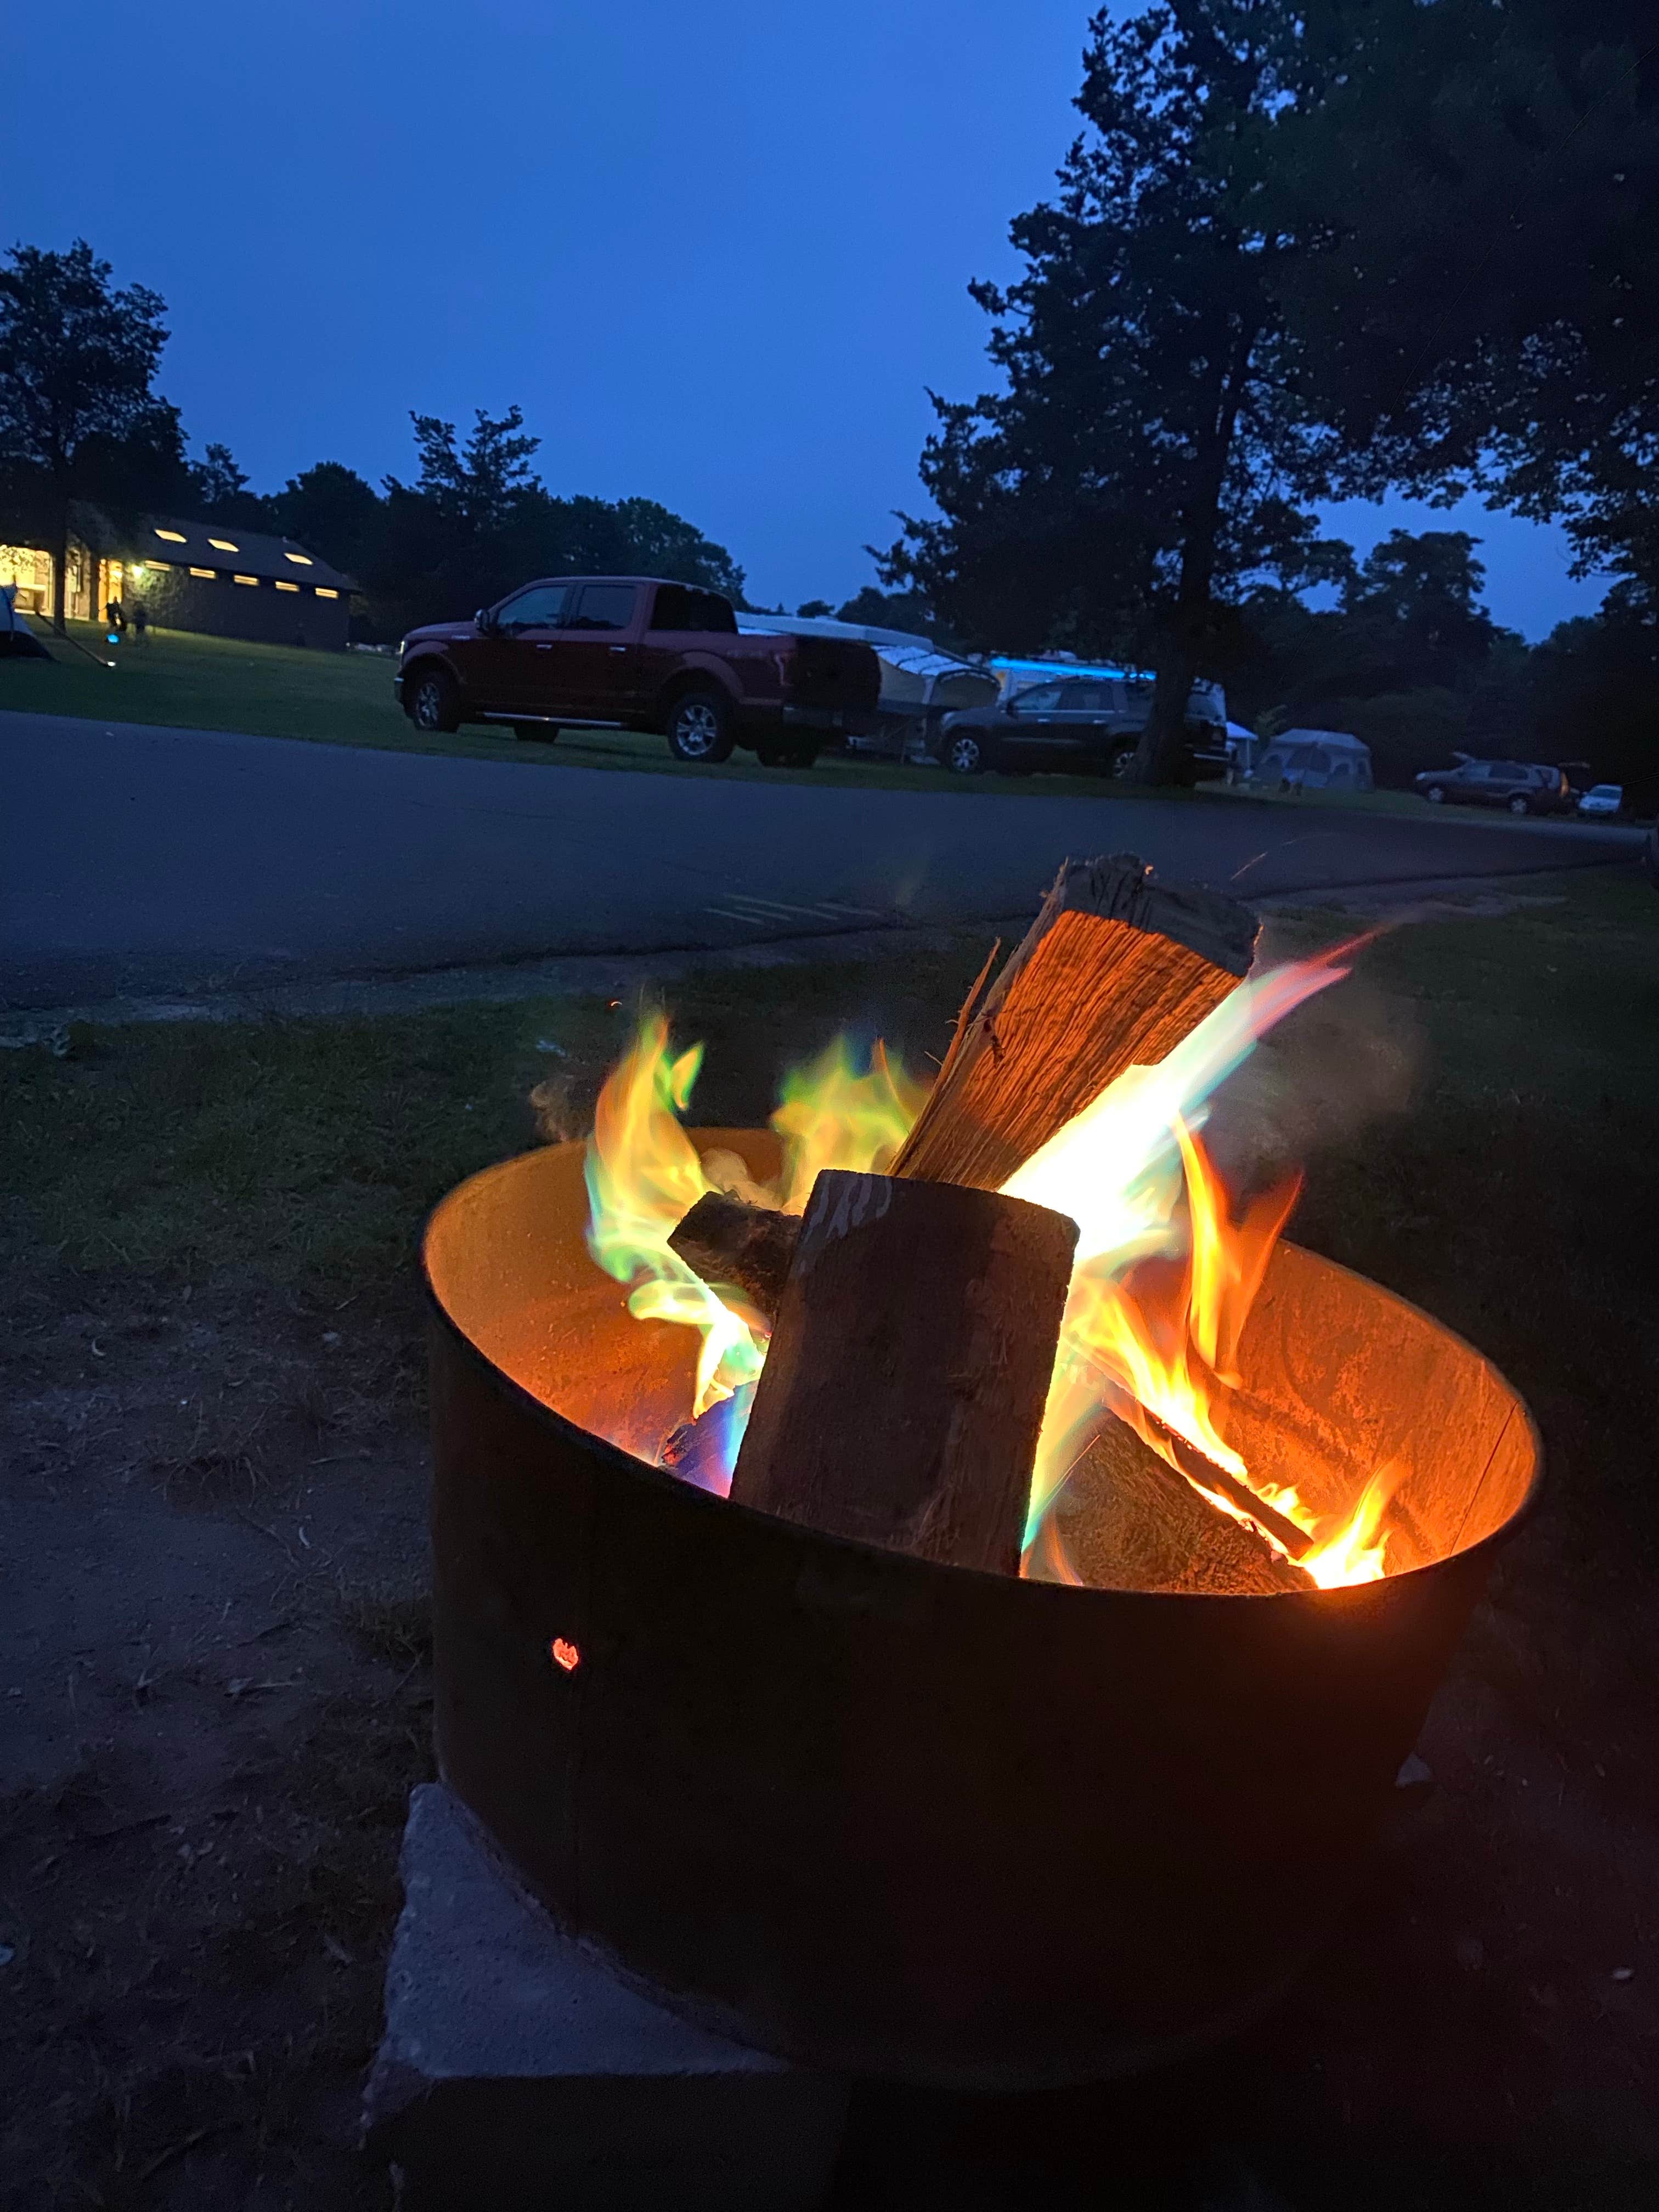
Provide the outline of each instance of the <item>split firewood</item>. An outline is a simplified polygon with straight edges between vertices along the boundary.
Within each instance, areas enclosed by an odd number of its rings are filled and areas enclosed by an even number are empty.
[[[814,1183],[735,1469],[732,1499],[815,1528],[938,1561],[1011,1574],[1018,1571],[1030,1484],[1074,1254],[1076,1224],[1050,1209],[965,1188],[826,1170]]]
[[[757,1206],[721,1191],[709,1191],[686,1213],[668,1240],[672,1249],[708,1283],[737,1287],[769,1321],[775,1316],[801,1232],[800,1218]]]
[[[1314,1586],[1307,1575],[1279,1555],[1263,1536],[1217,1509],[1125,1422],[1109,1415],[1075,1467],[1056,1510],[1066,1548],[1082,1580],[1094,1587],[1200,1595],[1253,1595],[1307,1591]],[[1210,1483],[1212,1462],[1194,1452],[1193,1462]]]
[[[961,1011],[955,1036],[929,1098],[890,1167],[894,1176],[995,1189],[1129,1066],[1161,1061],[1236,986],[1249,969],[1258,926],[1240,902],[1210,890],[1163,885],[1134,855],[1065,864],[1035,923],[988,990],[983,975]]]

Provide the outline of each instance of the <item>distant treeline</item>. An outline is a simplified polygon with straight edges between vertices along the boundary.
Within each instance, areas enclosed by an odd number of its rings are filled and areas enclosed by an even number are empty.
[[[319,461],[272,494],[255,493],[227,445],[210,444],[192,460],[179,410],[154,388],[167,331],[163,300],[142,284],[117,289],[110,266],[81,240],[63,252],[19,245],[0,260],[0,540],[49,549],[57,571],[56,605],[65,605],[64,567],[77,509],[95,508],[125,532],[147,513],[209,519],[291,535],[354,577],[363,588],[355,618],[361,631],[386,638],[419,621],[468,612],[532,575],[581,569],[651,573],[718,589],[741,601],[744,577],[728,552],[683,518],[647,497],[614,501],[550,494],[532,467],[539,441],[526,434],[518,407],[495,419],[481,410],[464,441],[449,422],[413,415],[417,471],[412,483],[389,476],[379,489],[339,461]]]

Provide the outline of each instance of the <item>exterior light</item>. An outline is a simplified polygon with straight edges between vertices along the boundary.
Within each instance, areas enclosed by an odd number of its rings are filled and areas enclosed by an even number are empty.
[[[284,556],[287,560],[297,565],[309,566],[313,564],[310,556],[299,553],[285,550]]]

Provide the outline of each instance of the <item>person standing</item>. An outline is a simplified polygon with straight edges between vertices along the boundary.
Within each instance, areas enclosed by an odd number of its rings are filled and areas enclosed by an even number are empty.
[[[125,610],[118,596],[110,599],[106,607],[106,629],[118,639],[125,637],[126,624]]]
[[[147,646],[149,617],[145,602],[142,599],[135,603],[131,617],[136,644]]]

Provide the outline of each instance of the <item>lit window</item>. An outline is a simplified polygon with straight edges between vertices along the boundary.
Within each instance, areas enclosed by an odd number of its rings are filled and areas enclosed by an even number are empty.
[[[257,587],[259,580],[256,576],[238,574],[234,576],[234,582],[238,585]]]
[[[216,549],[234,552],[240,549],[234,542],[215,537],[210,537],[210,544]]]
[[[337,590],[331,587],[316,586],[314,594],[319,598],[330,599],[337,599],[339,594]]]
[[[291,551],[285,551],[285,558],[295,564],[307,566],[313,565],[310,556]]]
[[[156,526],[154,532],[158,538],[169,542],[182,544],[187,542],[184,533]]]
[[[276,587],[278,591],[295,593],[299,592],[301,586],[295,583],[283,580],[276,580]]]
[[[189,572],[194,577],[211,579],[216,575],[216,571],[207,568],[191,566]]]

